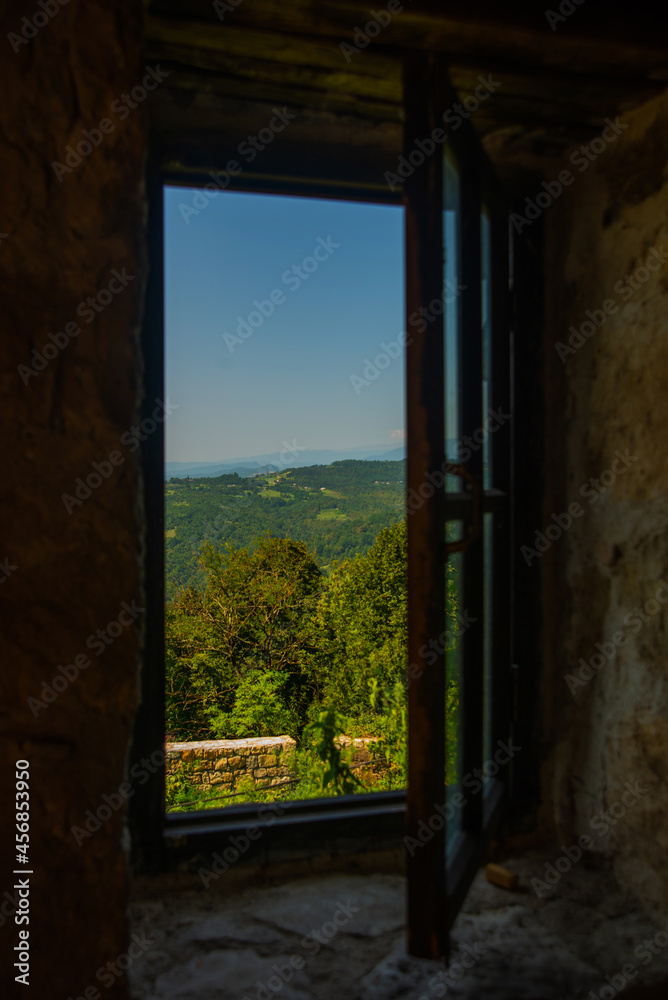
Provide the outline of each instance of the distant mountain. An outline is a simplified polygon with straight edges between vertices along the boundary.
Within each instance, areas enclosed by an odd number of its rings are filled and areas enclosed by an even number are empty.
[[[165,480],[173,477],[182,478],[188,477],[195,478],[215,477],[225,474],[237,473],[241,476],[250,476],[255,474],[265,467],[256,462],[240,462],[227,464],[209,463],[200,465],[181,463],[170,463],[165,463]]]
[[[180,471],[195,467],[194,462],[170,462],[165,465],[174,471],[175,474]],[[195,465],[199,468],[202,468],[208,466],[218,466],[220,462],[200,462]]]
[[[366,460],[400,461],[406,458],[406,448],[403,446],[377,454],[366,456]]]
[[[204,478],[236,473],[243,477],[290,468],[298,468],[316,465],[329,465],[334,462],[347,459],[366,460],[402,460],[405,456],[405,447],[389,449],[382,445],[371,445],[344,450],[317,450],[309,449],[292,451],[289,445],[284,451],[240,458],[228,461],[191,463],[183,462],[165,462],[165,479],[190,477],[195,478]]]

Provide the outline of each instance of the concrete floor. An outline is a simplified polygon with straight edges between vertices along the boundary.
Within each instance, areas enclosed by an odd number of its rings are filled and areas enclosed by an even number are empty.
[[[554,863],[560,851],[533,851],[500,861],[520,874],[519,888],[513,892],[488,884],[481,869],[453,928],[450,973],[438,964],[406,957],[403,931],[405,881],[398,874],[317,874],[276,885],[236,888],[222,876],[205,889],[200,879],[170,877],[138,886],[133,909],[133,930],[144,943],[144,951],[129,970],[135,1000],[300,1000],[431,1000],[448,995],[463,1000],[612,1000],[619,992],[640,982],[653,983],[668,975],[668,936],[665,923],[655,923],[618,887],[609,869],[586,856],[539,898],[531,885],[531,878],[543,878],[547,861]]]

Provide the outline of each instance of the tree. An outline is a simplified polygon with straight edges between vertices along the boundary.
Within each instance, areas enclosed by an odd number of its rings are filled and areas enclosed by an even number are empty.
[[[406,521],[381,530],[367,554],[332,565],[329,577],[325,577],[303,543],[265,535],[259,538],[253,551],[226,544],[221,550],[210,544],[202,546],[200,560],[204,586],[183,591],[167,610],[167,696],[168,732],[183,739],[290,735],[300,740],[308,722],[326,734],[335,726],[345,726],[346,735],[361,733],[378,737],[377,750],[388,763],[387,779],[393,787],[405,783],[407,647]],[[451,560],[446,571],[448,636],[434,637],[432,649],[454,649],[459,638],[457,564]],[[457,657],[450,658],[447,688],[449,781],[455,773],[458,717]],[[339,773],[337,760],[328,763]]]
[[[165,630],[166,636],[166,728],[169,738],[176,740],[206,739],[212,736],[208,712],[214,706],[231,706],[234,701],[235,677],[230,665],[218,648],[215,635],[203,619],[204,600],[202,593],[190,587],[166,608]]]
[[[381,531],[367,554],[344,562],[333,570],[329,582],[329,592],[321,603],[317,624],[319,629],[318,658],[315,665],[316,685],[323,703],[346,715],[361,719],[371,714],[371,696],[374,684],[382,688],[391,687],[405,677],[407,641],[406,527],[404,520]]]
[[[377,749],[389,762],[391,783],[405,784],[407,726],[406,701],[408,656],[407,635],[407,521],[401,521],[381,531],[367,554],[346,561],[332,571],[328,591],[323,597],[315,625],[319,630],[319,639],[313,644],[319,651],[314,660],[315,686],[322,704],[346,717],[367,734],[379,737]],[[434,638],[434,646],[442,652],[455,650],[457,642],[459,593],[456,562],[450,560],[446,569],[446,635]],[[449,780],[453,780],[456,766],[458,719],[458,677],[453,670],[447,681],[446,705],[448,738],[447,761]]]
[[[246,736],[267,734],[268,718],[280,719],[294,731],[312,696],[303,662],[311,654],[309,621],[317,605],[324,577],[304,545],[289,539],[262,536],[253,552],[227,545],[221,550],[208,543],[201,548],[200,563],[208,579],[204,591],[187,590],[168,608],[167,623],[168,728],[208,724],[213,732],[233,736],[235,727],[243,729]],[[248,712],[255,697],[265,712]],[[262,673],[274,675],[271,682],[259,680]],[[285,711],[276,718],[276,704],[283,705]]]

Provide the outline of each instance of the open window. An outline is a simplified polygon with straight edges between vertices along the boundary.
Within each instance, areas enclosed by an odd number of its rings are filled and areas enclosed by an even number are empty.
[[[314,195],[405,205],[406,399],[408,578],[408,789],[399,791],[294,802],[279,816],[261,824],[263,836],[247,857],[309,856],[319,852],[407,847],[409,948],[412,954],[439,959],[447,953],[447,934],[506,802],[512,758],[512,618],[513,566],[511,342],[509,315],[510,277],[508,211],[493,172],[467,121],[456,130],[442,128],[445,113],[456,103],[442,56],[420,51],[405,58],[403,188],[387,184],[382,175],[370,184],[367,164],[356,184],[354,152],[340,175],[316,153],[306,165],[302,156],[274,171],[251,171],[230,180],[230,189]],[[144,464],[146,482],[148,605],[141,705],[136,726],[132,758],[138,760],[164,749],[164,442],[155,435],[147,443]],[[164,815],[164,773],[157,772],[130,805],[135,862],[140,871],[189,862],[220,849],[227,837],[258,823],[257,809],[242,805],[187,814]],[[157,142],[148,173],[151,263],[144,334],[146,407],[164,393],[163,185],[204,186],[210,171],[230,160],[224,149],[202,150],[175,133],[168,147]]]
[[[411,165],[403,187],[406,207],[407,318],[412,334],[407,350],[409,670],[415,674],[409,690],[409,774],[407,813],[409,945],[412,954],[435,958],[447,952],[447,930],[481,861],[504,802],[510,758],[511,610],[511,432],[508,213],[490,166],[465,121],[443,141],[442,123],[457,103],[441,57],[408,57],[405,81],[406,118],[404,162]],[[456,592],[456,623],[451,622],[453,587]]]
[[[234,191],[214,192],[208,200],[200,188],[166,185],[164,191],[165,237],[165,392],[177,409],[166,425],[165,495],[167,814],[256,803],[285,805],[296,800],[405,789],[405,667],[406,625],[403,207],[340,199]]]

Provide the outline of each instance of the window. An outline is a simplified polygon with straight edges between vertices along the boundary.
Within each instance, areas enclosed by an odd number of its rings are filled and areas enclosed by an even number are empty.
[[[403,333],[403,212],[401,206],[242,192],[222,192],[208,203],[199,189],[165,186],[165,390],[176,411],[165,426],[166,693],[168,742],[187,742],[206,740],[273,739],[269,746],[206,747],[207,783],[195,783],[191,764],[169,762],[166,811],[182,813],[264,799],[296,800],[335,795],[333,784],[320,788],[326,768],[315,749],[332,750],[330,724],[343,734],[373,738],[338,775],[338,787],[354,793],[405,788],[404,731],[405,614],[405,479]],[[236,770],[219,768],[228,753]],[[201,559],[213,570],[207,582]],[[204,205],[191,219],[192,205]]]
[[[511,338],[509,326],[509,262],[508,213],[493,173],[467,123],[432,156],[410,156],[443,120],[443,113],[455,100],[441,56],[422,52],[406,56],[404,152],[415,168],[398,193],[382,183],[354,185],[354,156],[340,184],[331,174],[305,180],[301,161],[293,174],[242,176],[238,186],[275,193],[304,193],[397,204],[402,194],[405,208],[406,371],[409,629],[409,781],[407,791],[297,802],[266,829],[258,852],[275,858],[284,850],[308,854],[324,848],[344,850],[420,844],[407,852],[410,953],[438,959],[447,952],[447,934],[507,798],[509,761],[495,761],[498,744],[512,737],[513,566],[511,557],[515,515],[512,501]],[[163,775],[156,774],[143,795],[130,801],[135,862],[142,871],[218,850],[222,839],[256,821],[256,811],[243,806],[164,818]],[[152,439],[145,457],[149,605],[141,706],[132,755],[139,760],[164,743],[163,584],[163,444]],[[163,392],[163,184],[203,185],[210,165],[175,134],[167,154],[157,149],[149,169],[151,264],[144,335],[146,362],[145,398],[150,401]],[[457,772],[459,787],[446,786],[446,677],[458,676],[461,686]],[[446,651],[446,594],[456,579],[462,625],[456,648]],[[469,794],[467,779],[477,771],[484,776],[484,791]],[[434,302],[425,324],[414,317]],[[180,168],[170,167],[181,142]],[[466,801],[449,809],[457,790]],[[500,414],[493,429],[489,414]]]
[[[508,234],[508,215],[493,175],[469,128],[450,134],[442,155],[417,156],[455,101],[441,57],[407,58],[405,85],[406,115],[404,156],[416,168],[404,185],[407,222],[407,317],[429,305],[429,313],[407,348],[407,384],[408,494],[419,499],[408,517],[409,661],[417,676],[409,691],[409,781],[407,799],[409,946],[412,954],[435,958],[447,952],[447,932],[482,856],[503,803],[509,758],[496,745],[510,736],[509,691],[510,676],[509,601],[512,568],[510,557],[510,433],[511,429]],[[459,688],[458,719],[457,782],[449,779],[446,797],[446,686],[455,678]],[[461,634],[449,650],[437,637],[447,636],[446,594],[456,580]],[[499,412],[492,434],[491,413]]]

